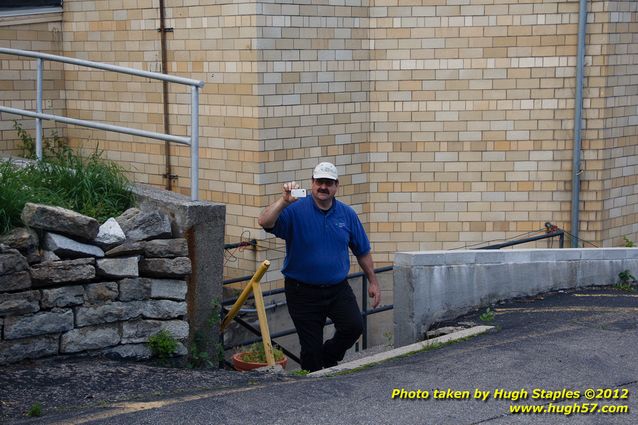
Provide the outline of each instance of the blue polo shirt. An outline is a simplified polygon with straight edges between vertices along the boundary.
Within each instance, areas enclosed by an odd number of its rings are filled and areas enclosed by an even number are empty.
[[[284,209],[276,221],[274,228],[265,230],[286,241],[286,255],[282,271],[285,276],[309,284],[336,284],[341,282],[347,277],[350,267],[349,248],[356,257],[367,254],[370,250],[370,244],[364,229],[355,211],[350,207],[335,199],[331,208],[326,213],[317,207],[311,195],[293,203]]]

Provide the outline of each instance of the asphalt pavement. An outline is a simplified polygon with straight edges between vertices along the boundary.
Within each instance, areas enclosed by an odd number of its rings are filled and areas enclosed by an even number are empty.
[[[638,388],[638,293],[622,292],[611,287],[554,293],[496,305],[492,321],[479,320],[491,318],[484,310],[457,320],[492,325],[495,329],[483,334],[330,376],[304,377],[236,373],[225,371],[199,371],[197,376],[188,376],[192,371],[173,369],[153,373],[160,389],[156,392],[111,400],[99,395],[93,404],[61,400],[66,406],[47,406],[41,418],[28,418],[22,415],[3,416],[6,423],[178,424],[360,424],[634,424],[638,422],[637,392]],[[10,393],[0,375],[0,400],[8,407],[12,402]],[[110,390],[126,396],[131,390],[112,376]],[[22,374],[22,385],[31,388],[32,401],[39,398],[38,382],[29,382]],[[180,378],[194,383],[188,388],[174,385]],[[537,413],[515,413],[515,409],[540,409]],[[145,379],[141,372],[128,386]],[[54,391],[56,386],[48,386],[44,391]]]

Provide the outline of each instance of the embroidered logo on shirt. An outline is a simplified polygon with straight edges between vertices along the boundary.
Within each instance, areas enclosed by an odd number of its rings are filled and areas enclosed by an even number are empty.
[[[344,228],[346,227],[346,223],[342,222],[338,222],[336,223],[335,223],[338,228]]]

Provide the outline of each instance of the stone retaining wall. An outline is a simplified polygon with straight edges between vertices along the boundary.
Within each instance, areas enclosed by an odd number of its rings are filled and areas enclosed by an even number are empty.
[[[186,238],[173,237],[170,215],[155,210],[147,211],[132,209],[100,226],[95,220],[61,208],[27,204],[22,217],[28,228],[16,229],[0,239],[0,364],[58,354],[105,354],[120,358],[147,358],[152,355],[146,343],[151,335],[165,329],[180,341],[177,354],[187,354],[183,344],[189,336],[189,324],[187,320],[187,281],[191,266]]]
[[[602,248],[598,249],[541,249],[408,252],[396,254],[394,270],[394,342],[397,347],[419,341],[431,325],[438,321],[451,319],[502,300],[531,295],[553,290],[598,285],[612,285],[619,281],[618,273],[629,269],[634,275],[638,270],[638,248]]]

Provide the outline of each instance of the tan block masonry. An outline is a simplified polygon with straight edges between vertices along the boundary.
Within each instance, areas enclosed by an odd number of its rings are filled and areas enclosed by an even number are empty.
[[[259,112],[263,119],[263,129],[260,133],[268,159],[259,178],[263,181],[264,195],[256,212],[280,195],[282,182],[296,180],[304,187],[309,188],[312,168],[320,161],[327,160],[337,164],[341,178],[340,199],[351,205],[361,214],[365,213],[369,198],[367,177],[369,154],[364,148],[369,132],[369,47],[367,27],[368,2],[354,0],[343,4],[328,1],[305,4],[291,4],[263,3],[262,16],[257,17],[261,37],[258,42],[262,53],[261,62],[265,71],[258,93],[263,94],[263,103]],[[262,231],[257,232],[258,239],[267,238],[262,244],[275,249],[257,252],[257,259],[275,260],[263,281],[276,281],[280,276],[284,247],[282,242]]]
[[[474,242],[506,237],[539,228],[547,220],[569,229],[571,152],[577,9],[577,2],[546,2],[514,5],[496,1],[494,5],[457,6],[454,10],[421,2],[423,7],[402,8],[391,2],[370,12],[370,38],[376,43],[370,72],[375,78],[371,94],[371,126],[384,130],[371,132],[371,150],[388,153],[377,163],[372,160],[370,175],[372,196],[369,219],[371,229],[392,228],[393,232],[372,232],[387,250],[453,248]],[[589,200],[597,198],[597,180],[603,176],[594,174],[591,188],[586,173],[583,188],[582,237],[600,243],[602,234],[594,228],[601,224],[598,215],[613,211],[620,216],[614,224],[608,220],[613,236],[603,244],[619,244],[619,235],[635,233],[635,198],[619,194],[634,195],[633,168],[625,167],[626,178],[623,187],[615,190],[616,198],[607,201],[607,209]],[[597,44],[603,39],[611,48],[627,52],[632,49],[617,42],[623,38],[601,25],[589,24],[588,75],[605,75],[607,62],[592,60],[601,49]],[[622,2],[612,5],[618,9],[607,13],[607,3],[592,6],[591,22],[624,19],[631,22],[636,3]],[[636,99],[622,96],[633,92],[620,89],[613,93],[622,97],[624,119],[621,131],[635,134],[630,116],[635,114]],[[423,187],[415,200],[413,191],[409,200],[395,195],[405,180]],[[592,111],[589,99],[585,105],[586,128],[591,125],[615,128],[616,123],[594,121],[599,111]],[[621,161],[633,162],[635,139],[624,150],[614,149]],[[585,161],[585,171],[591,166],[613,174],[612,165]],[[388,224],[410,224],[418,230],[410,235],[396,233],[401,227]],[[618,24],[617,32],[636,33],[629,24]],[[421,231],[427,221],[436,233]],[[585,159],[604,153],[585,151]],[[602,78],[595,83],[606,87],[610,80]],[[625,82],[633,72],[625,70]],[[401,91],[401,87],[416,87],[420,88]],[[410,152],[397,157],[398,150]],[[594,139],[601,135],[588,133]]]
[[[169,72],[207,81],[202,100],[202,198],[228,204],[228,241],[238,241],[242,234],[261,239],[268,237],[255,223],[260,210],[277,196],[282,182],[295,178],[308,187],[311,168],[320,158],[336,162],[342,175],[342,198],[358,210],[370,234],[378,263],[390,262],[396,250],[455,248],[480,242],[510,237],[541,228],[546,220],[569,229],[571,153],[578,1],[469,1],[458,4],[442,1],[310,1],[306,4],[194,1],[168,7]],[[635,238],[635,97],[631,64],[635,64],[635,2],[591,1],[587,57],[581,237],[603,244],[618,245],[623,234]],[[65,54],[159,70],[159,46],[157,1],[85,2],[66,0],[63,29]],[[135,121],[154,130],[162,129],[159,86],[129,79],[108,80],[67,70],[68,105],[71,112],[86,115],[90,105],[100,108],[88,116],[108,116],[123,122]],[[162,185],[164,144],[128,144],[127,139],[73,129],[72,138],[93,137],[114,158],[129,164],[137,180]],[[188,94],[170,85],[171,129],[185,135],[188,125]],[[239,253],[235,275],[254,270],[255,259],[281,260],[281,243],[269,238],[261,244],[278,250]],[[189,191],[188,149],[172,147],[178,191]]]
[[[254,136],[258,125],[253,85],[257,82],[256,52],[250,48],[255,32],[255,5],[226,5],[213,2],[191,2],[168,7],[166,26],[174,29],[167,34],[168,54],[168,72],[206,81],[206,85],[200,94],[201,198],[237,206],[227,217],[229,236],[238,236],[242,233],[233,231],[245,215],[242,205],[252,206],[260,192],[252,174],[258,170],[260,145]],[[124,11],[116,2],[97,2],[90,11],[82,1],[65,2],[65,50],[75,55],[99,61],[117,61],[125,65],[156,71],[161,69],[158,4],[152,1],[128,2]],[[104,89],[124,96],[129,109],[133,107],[138,121],[157,131],[162,129],[161,84],[128,82],[124,85],[106,84]],[[111,150],[117,151],[117,159],[129,163],[137,180],[164,185],[164,143],[144,144],[141,152],[131,152],[132,148],[125,143],[117,143]],[[188,91],[178,85],[169,85],[170,131],[176,134],[187,134],[189,127],[190,96]],[[190,155],[188,147],[171,146],[173,173],[178,175],[176,190],[186,193],[190,187]],[[105,109],[117,119],[126,122],[131,111],[122,111],[122,105],[115,102],[97,107]],[[79,93],[68,97],[69,110],[82,110]],[[70,79],[82,85],[82,79],[72,74]],[[127,136],[116,140],[128,141]]]
[[[587,131],[590,135],[586,161],[590,163],[588,181],[592,187],[585,202],[592,204],[590,208],[591,220],[586,223],[586,232],[597,236],[605,246],[617,246],[616,241],[622,241],[622,236],[635,235],[638,230],[637,184],[638,144],[638,90],[636,85],[635,66],[638,60],[638,49],[635,42],[638,34],[638,2],[614,2],[607,5],[607,14],[594,25],[600,46],[598,50],[600,56],[592,57],[595,71],[590,88],[599,96],[591,98],[592,119]]]
[[[416,231],[405,232],[394,226],[392,232],[373,232],[373,239],[384,247],[383,251],[459,248],[485,241],[505,238],[542,228],[545,221],[560,223],[563,228],[569,220],[569,194],[566,186],[569,182],[570,156],[568,134],[557,135],[561,130],[569,127],[574,95],[560,89],[570,85],[574,73],[559,72],[564,68],[573,70],[575,65],[575,31],[570,34],[560,23],[568,27],[577,9],[558,11],[558,2],[545,2],[541,5],[500,2],[490,5],[477,4],[449,6],[441,3],[419,2],[411,7],[395,7],[391,4],[370,8],[370,37],[374,47],[371,69],[372,78],[370,115],[372,126],[381,130],[371,133],[369,151],[388,154],[370,164],[371,199],[369,221],[371,228],[400,224]],[[401,187],[406,181],[421,187],[417,192],[408,192]],[[551,182],[560,187],[543,187],[544,182]],[[547,140],[554,142],[555,146],[541,146]]]
[[[0,18],[0,47],[39,51],[54,54],[60,54],[62,33],[61,29],[62,13],[49,13],[41,16],[33,16],[18,18]],[[3,105],[17,108],[35,110],[36,64],[35,60],[31,59],[24,60],[16,56],[1,55],[0,60],[0,101]],[[62,74],[62,65],[45,61],[43,76],[43,90],[44,108],[46,112],[57,114],[64,110],[64,101],[62,95],[64,87],[64,80]],[[19,116],[6,114],[0,114],[0,151],[8,154],[19,155],[23,153],[14,128],[14,121],[19,122],[25,130],[32,130],[36,127],[33,119],[26,120]],[[59,136],[64,136],[64,129],[58,128],[51,122],[43,123],[45,137],[50,137],[55,128]]]

